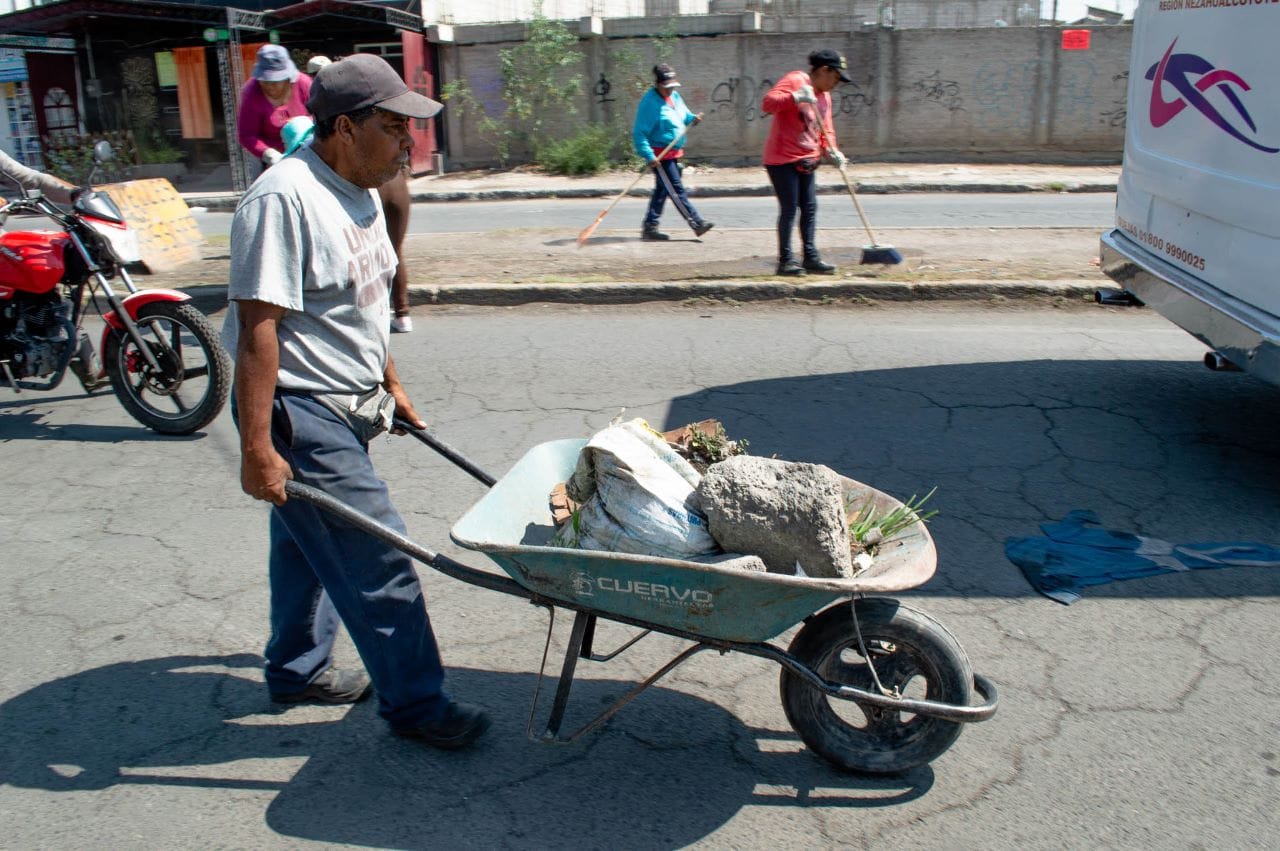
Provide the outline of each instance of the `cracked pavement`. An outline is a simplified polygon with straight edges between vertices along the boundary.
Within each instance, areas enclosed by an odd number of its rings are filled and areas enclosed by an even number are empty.
[[[0,441],[6,453],[0,559],[0,834],[4,847],[199,847],[590,848],[908,847],[941,848],[1235,848],[1264,846],[1280,833],[1280,639],[1276,635],[1280,572],[1242,568],[1184,573],[1100,586],[1068,608],[1037,595],[1003,554],[1003,541],[1078,507],[1096,510],[1106,525],[1173,541],[1276,541],[1279,390],[1243,375],[1205,371],[1200,344],[1149,310],[970,302],[962,305],[754,306],[694,303],[623,307],[416,308],[416,333],[392,338],[399,371],[436,434],[497,475],[539,441],[591,434],[623,408],[663,429],[715,415],[756,454],[819,462],[901,497],[933,487],[939,571],[927,585],[898,596],[942,621],[1002,693],[998,715],[968,728],[940,759],[899,779],[840,774],[807,752],[788,726],[779,701],[777,666],[742,654],[698,654],[579,745],[541,746],[523,736],[547,623],[543,609],[419,568],[454,694],[488,707],[495,725],[473,750],[445,755],[388,735],[373,706],[277,708],[268,702],[258,668],[266,617],[266,508],[239,493],[236,437],[226,412],[201,436],[157,438],[135,424],[108,393],[88,398],[69,389],[0,398]],[[487,560],[448,543],[448,528],[480,495],[479,484],[414,441],[380,438],[371,449],[415,540],[477,567]],[[609,664],[579,664],[566,731],[681,651],[682,641],[654,635]],[[620,645],[633,630],[601,622],[596,649]],[[550,668],[573,619],[557,616]],[[345,640],[338,659],[356,663]]]

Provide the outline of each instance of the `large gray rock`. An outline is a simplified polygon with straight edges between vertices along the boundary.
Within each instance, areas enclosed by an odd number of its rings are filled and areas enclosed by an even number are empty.
[[[727,551],[761,556],[771,573],[795,574],[797,561],[806,575],[813,577],[852,577],[854,573],[840,476],[826,466],[738,455],[710,467],[696,490],[702,509],[708,518],[710,535]]]

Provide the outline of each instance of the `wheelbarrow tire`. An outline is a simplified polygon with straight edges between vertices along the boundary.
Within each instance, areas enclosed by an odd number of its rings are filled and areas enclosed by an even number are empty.
[[[836,766],[854,772],[879,775],[899,774],[936,759],[951,746],[961,731],[961,723],[858,704],[826,695],[784,667],[780,679],[781,697],[789,723],[811,750]],[[973,674],[967,655],[955,637],[934,618],[887,598],[863,598],[856,602],[861,635],[884,687],[902,689],[904,696],[966,706],[972,695]],[[790,644],[790,653],[826,680],[872,691],[876,689],[862,657],[848,602],[827,609],[809,619]]]

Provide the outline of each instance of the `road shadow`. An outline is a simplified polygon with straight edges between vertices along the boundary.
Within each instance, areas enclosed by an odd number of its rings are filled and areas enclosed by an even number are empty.
[[[622,244],[638,244],[647,242],[639,237],[593,236],[581,247],[585,248],[596,246]],[[549,240],[542,244],[550,247],[572,246],[577,244],[577,237],[572,238]],[[668,243],[699,243],[703,240],[693,236],[673,236],[666,240],[661,241]]]
[[[678,847],[700,840],[724,825],[745,805],[883,807],[909,802],[929,792],[935,778],[929,767],[897,779],[865,778],[837,772],[802,748],[790,731],[751,728],[719,705],[663,688],[652,689],[580,745],[541,745],[525,740],[524,722],[535,676],[464,669],[451,671],[450,688],[491,709],[495,727],[471,750],[446,754],[390,735],[370,700],[353,708],[299,708],[280,712],[268,702],[256,655],[166,657],[103,666],[45,683],[0,704],[0,784],[58,792],[83,792],[127,785],[276,791],[265,816],[269,827],[284,835],[325,842],[401,848],[482,847]],[[631,683],[586,679],[576,682],[566,729],[622,694]],[[576,801],[578,808],[547,812],[546,801]]]
[[[1197,363],[1158,361],[1040,361],[973,363],[789,377],[715,386],[672,400],[664,430],[712,417],[722,420],[730,437],[749,439],[751,454],[822,464],[901,498],[939,488],[930,505],[941,513],[929,523],[939,550],[939,571],[920,594],[1013,597],[1036,594],[1002,550],[1006,537],[1040,535],[1039,525],[1081,507],[1096,511],[1107,528],[1131,531],[1175,543],[1198,541],[1277,541],[1275,506],[1280,502],[1280,444],[1275,443],[1275,423],[1280,420],[1280,389],[1242,374],[1214,374]],[[1280,595],[1280,570],[1237,568],[1175,574],[1090,588],[1086,597],[1178,597]]]
[[[201,440],[206,436],[204,430],[188,435],[163,435],[142,426],[125,426],[81,424],[57,424],[43,422],[45,412],[13,411],[8,409],[30,406],[30,400],[19,403],[0,403],[0,441],[25,440],[45,440],[96,443],[149,442],[189,442]],[[85,399],[85,396],[42,399],[51,402]]]

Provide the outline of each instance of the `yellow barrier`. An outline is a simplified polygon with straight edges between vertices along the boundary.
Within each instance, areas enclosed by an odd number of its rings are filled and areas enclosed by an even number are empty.
[[[127,223],[138,235],[142,260],[149,273],[170,272],[187,263],[201,259],[200,248],[204,238],[186,203],[170,182],[163,178],[152,178],[99,186],[95,189],[106,191],[122,212]]]

